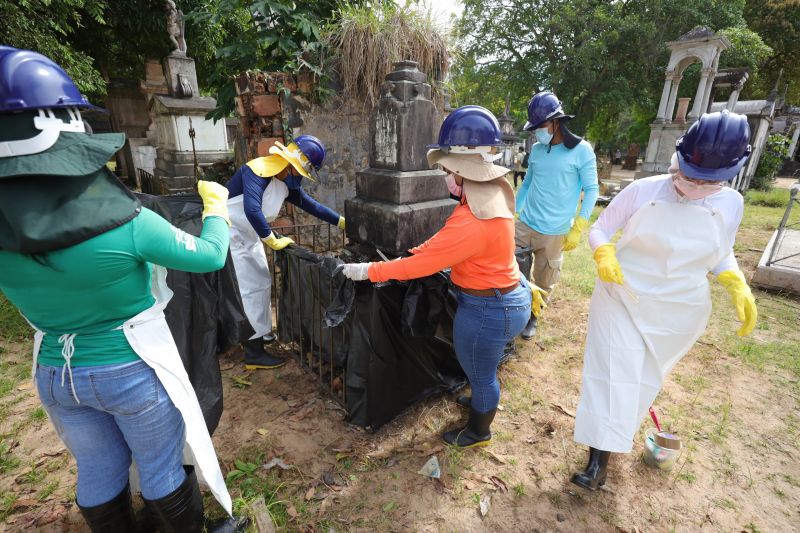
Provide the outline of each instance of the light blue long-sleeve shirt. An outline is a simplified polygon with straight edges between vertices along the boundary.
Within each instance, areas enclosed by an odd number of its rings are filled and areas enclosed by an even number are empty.
[[[539,143],[534,144],[531,150],[527,172],[516,198],[516,209],[521,221],[538,232],[547,235],[565,235],[570,229],[580,198],[581,191],[585,192],[579,216],[588,220],[596,202],[599,192],[595,154],[590,144],[582,139],[579,144],[572,149],[568,149],[563,143],[551,146],[549,153],[547,145]]]

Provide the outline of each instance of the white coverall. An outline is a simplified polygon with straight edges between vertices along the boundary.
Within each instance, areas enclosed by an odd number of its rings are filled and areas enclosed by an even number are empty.
[[[592,249],[610,242],[619,229],[624,230],[615,250],[628,288],[597,279],[590,306],[580,402],[577,410],[574,440],[599,450],[625,453],[631,451],[634,435],[661,388],[664,379],[705,330],[712,309],[707,274],[739,269],[733,251],[735,236],[743,214],[743,197],[729,187],[701,200],[689,200],[677,194],[670,174],[635,181],[621,192],[604,211],[590,230],[589,241]]]

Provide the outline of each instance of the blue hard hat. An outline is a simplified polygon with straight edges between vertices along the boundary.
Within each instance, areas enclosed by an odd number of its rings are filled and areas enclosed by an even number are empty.
[[[0,50],[0,112],[12,112],[26,110],[75,107],[82,108],[96,108],[83,96],[67,73],[57,64],[43,55],[36,52],[3,46]]]
[[[575,116],[564,114],[561,102],[554,93],[547,91],[541,91],[533,96],[528,104],[528,117],[523,129],[528,132],[535,129],[545,122],[557,118],[562,118],[571,119]]]
[[[317,137],[310,135],[301,135],[294,139],[294,142],[316,170],[319,170],[322,166],[326,157],[326,149],[324,145]]]
[[[750,130],[746,116],[724,110],[702,115],[675,144],[680,169],[688,178],[712,181],[727,181],[735,177],[748,159],[752,150],[750,144]]]
[[[486,108],[475,105],[468,105],[457,108],[446,117],[439,130],[438,143],[426,147],[433,149],[448,148],[454,146],[498,146],[503,144],[499,123],[493,114]]]

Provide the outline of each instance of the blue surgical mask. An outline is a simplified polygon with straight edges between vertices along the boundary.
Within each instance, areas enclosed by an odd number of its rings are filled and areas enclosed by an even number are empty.
[[[548,132],[548,128],[540,128],[534,130],[535,135],[538,142],[544,144],[549,144],[553,138],[553,134]]]
[[[303,176],[295,174],[290,171],[288,175],[283,180],[288,189],[291,190],[301,189],[301,187]]]

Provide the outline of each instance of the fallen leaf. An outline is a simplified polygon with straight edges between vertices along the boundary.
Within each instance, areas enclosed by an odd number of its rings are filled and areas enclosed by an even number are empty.
[[[490,479],[492,483],[500,492],[504,494],[508,492],[508,489],[506,484],[503,480],[496,476],[490,476],[489,480]]]
[[[290,407],[295,407],[299,405],[301,403],[300,400],[296,399],[292,399],[287,401],[287,405]]]
[[[326,497],[321,503],[320,505],[319,512],[322,513],[328,509],[332,504],[333,497]]]
[[[33,507],[37,505],[38,501],[34,499],[21,499],[16,501],[12,504],[11,508],[16,510],[17,509],[22,509],[26,508]]]
[[[325,471],[322,475],[322,480],[326,485],[331,486],[338,485],[337,480],[333,473],[329,471]]]
[[[308,489],[308,490],[305,494],[304,499],[307,501],[311,500],[314,496],[316,492],[316,488],[312,487]]]
[[[491,505],[491,496],[487,494],[481,497],[480,502],[480,511],[481,517],[485,517],[488,513]]]
[[[220,365],[220,369],[224,371],[230,370],[236,366],[236,362],[231,362],[227,363],[224,363]]]
[[[465,490],[473,490],[475,486],[471,483],[467,481],[464,481],[463,486]]]
[[[498,405],[497,408],[498,411],[503,411],[505,410],[504,406],[500,405]]]
[[[259,428],[258,430],[257,428],[257,433],[263,436],[265,436],[269,433],[268,430],[267,430],[263,428]]]
[[[385,505],[382,508],[384,512],[388,513],[395,509],[398,505],[394,502],[390,502]]]
[[[500,464],[506,464],[506,462],[504,459],[497,455],[493,452],[487,449],[483,449],[484,453],[485,453],[495,461]]]
[[[17,388],[18,391],[27,391],[32,389],[33,385],[32,381],[26,381],[19,385]]]
[[[571,411],[558,404],[552,404],[551,407],[555,410],[563,414],[572,418],[575,418],[576,414]]]
[[[292,468],[292,465],[285,463],[281,457],[276,457],[272,459],[262,467],[265,470],[269,470],[277,466],[284,470],[288,470]]]
[[[287,514],[292,518],[296,518],[300,515],[299,514],[295,507],[291,504],[290,504],[286,509]]]

